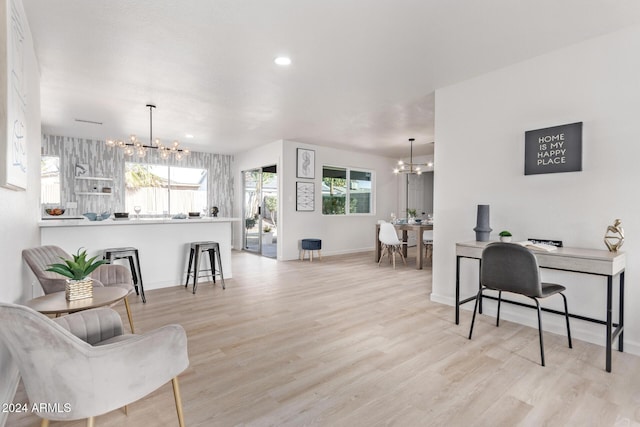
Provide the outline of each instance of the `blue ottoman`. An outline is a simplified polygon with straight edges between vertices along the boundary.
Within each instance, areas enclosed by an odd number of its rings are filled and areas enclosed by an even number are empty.
[[[309,251],[310,253],[310,262],[314,261],[313,260],[313,252],[318,250],[318,255],[321,260],[321,253],[322,241],[319,239],[302,239],[301,242],[300,260],[304,260],[306,252]]]

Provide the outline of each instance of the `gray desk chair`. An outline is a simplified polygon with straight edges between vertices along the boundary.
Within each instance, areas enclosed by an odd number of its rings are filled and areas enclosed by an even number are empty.
[[[48,426],[50,420],[70,420],[87,419],[87,426],[93,427],[95,417],[130,404],[151,393],[170,380],[173,384],[174,397],[180,427],[185,425],[177,376],[188,367],[187,339],[184,329],[179,325],[168,325],[141,335],[123,334],[122,322],[118,313],[108,307],[83,311],[55,319],[51,319],[25,306],[4,303],[0,303],[0,341],[8,350],[19,371],[30,402],[62,402],[68,405],[63,408],[47,408],[37,414],[43,418],[41,426]]]
[[[379,239],[382,246],[382,250],[378,264],[379,267],[381,261],[386,253],[393,262],[393,267],[395,270],[395,256],[397,252],[399,254],[405,265],[406,265],[406,261],[402,249],[404,242],[399,239],[395,227],[390,223],[385,222],[380,224]]]
[[[22,250],[22,254],[23,258],[38,280],[45,294],[48,294],[56,292],[65,291],[66,278],[58,273],[47,271],[46,270],[50,264],[61,262],[60,257],[67,259],[72,257],[58,246],[50,245]],[[134,290],[132,283],[132,277],[130,272],[125,266],[106,264],[97,268],[90,276],[93,280],[94,287],[101,286],[111,286],[120,287],[126,290],[131,294]],[[131,311],[127,297],[125,297],[124,301],[132,333],[135,333],[134,329]]]
[[[541,320],[541,309],[538,299],[548,297],[555,294],[560,294],[564,302],[568,342],[568,347],[572,348],[568,310],[566,296],[562,293],[567,288],[558,284],[541,282],[538,263],[533,253],[528,249],[517,244],[496,242],[488,245],[483,251],[481,260],[480,289],[477,295],[469,335],[471,340],[478,305],[485,289],[498,290],[498,300],[496,326],[499,326],[501,296],[503,291],[523,295],[528,297],[535,301],[538,314],[538,323],[541,358],[541,365],[545,366],[543,339],[543,332]]]

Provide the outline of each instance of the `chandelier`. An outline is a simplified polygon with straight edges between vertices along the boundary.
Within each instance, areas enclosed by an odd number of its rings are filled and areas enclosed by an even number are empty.
[[[159,139],[153,140],[152,113],[156,106],[148,103],[145,107],[149,108],[150,120],[149,143],[145,144],[138,139],[135,134],[130,136],[128,141],[111,139],[106,139],[106,145],[110,147],[117,147],[123,149],[125,156],[130,157],[136,156],[143,159],[149,149],[154,149],[159,151],[159,156],[163,159],[167,159],[172,156],[177,160],[181,160],[185,156],[190,155],[190,150],[184,148],[180,148],[180,142],[174,141],[168,145],[162,144]]]
[[[409,139],[410,145],[410,159],[409,163],[406,163],[401,160],[398,161],[398,166],[392,171],[396,174],[414,174],[421,175],[424,168],[429,168],[433,166],[433,163],[413,163],[413,142],[415,141],[414,137]]]

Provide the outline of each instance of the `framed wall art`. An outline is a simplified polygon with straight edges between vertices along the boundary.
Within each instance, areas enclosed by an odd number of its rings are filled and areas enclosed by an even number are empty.
[[[0,92],[2,98],[0,102],[4,103],[5,116],[1,117],[3,134],[0,138],[0,148],[2,155],[0,170],[0,185],[13,190],[25,190],[27,185],[27,139],[26,132],[27,82],[25,58],[26,52],[25,39],[27,28],[25,16],[21,2],[13,0],[4,1],[2,7],[6,7],[3,31],[6,33],[6,46],[4,50],[7,82],[6,88]]]
[[[296,211],[314,211],[314,182],[296,182]]]
[[[297,178],[315,179],[315,152],[314,150],[298,148],[297,151]]]

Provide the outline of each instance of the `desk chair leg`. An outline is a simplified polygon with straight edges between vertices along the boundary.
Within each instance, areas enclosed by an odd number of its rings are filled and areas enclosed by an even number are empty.
[[[503,291],[499,291],[498,296],[497,314],[496,319],[496,325],[498,328],[499,324],[500,316],[501,298],[501,292]]]
[[[388,251],[387,246],[385,245],[383,245],[381,251],[380,257],[378,261],[378,266],[380,266],[380,263],[384,256]]]
[[[562,293],[560,293],[564,301],[565,314],[567,330],[568,344],[569,348],[572,348],[572,343],[570,329],[569,317],[568,312],[568,308],[566,296]]]
[[[130,326],[132,335],[133,334],[136,334],[135,333],[130,306],[128,300],[128,296],[124,298],[124,301]]]
[[[89,417],[88,419],[87,417],[87,422],[86,426],[89,427],[94,427],[95,425],[95,418],[93,417]]]
[[[174,377],[172,380],[172,382],[177,413],[180,427],[185,427],[181,398],[179,387],[178,378]]]
[[[477,311],[478,311],[479,300],[482,298],[482,289],[480,289],[476,297],[472,319],[472,322],[470,328],[468,339],[471,339],[475,321]]]
[[[541,366],[545,366],[544,350],[543,337],[543,332],[541,320],[541,310],[540,305],[537,299],[532,297],[533,300],[535,301],[538,314],[538,318],[539,338],[541,357]]]
[[[41,422],[41,427],[49,427],[49,420],[43,418]]]

